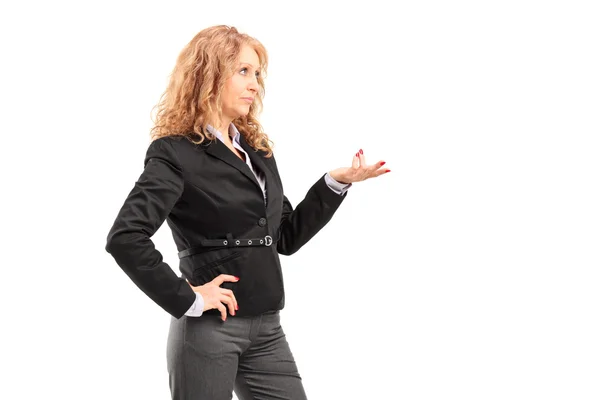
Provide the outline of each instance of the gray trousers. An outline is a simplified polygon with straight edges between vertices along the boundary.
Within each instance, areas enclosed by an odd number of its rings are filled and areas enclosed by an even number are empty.
[[[239,317],[229,315],[224,323],[218,315],[205,314],[200,317],[171,318],[167,347],[167,366],[169,374],[169,383],[172,399],[183,400],[232,400],[234,390],[239,400],[266,399],[306,400],[306,396],[297,367],[280,323],[280,313],[276,311],[253,317]]]

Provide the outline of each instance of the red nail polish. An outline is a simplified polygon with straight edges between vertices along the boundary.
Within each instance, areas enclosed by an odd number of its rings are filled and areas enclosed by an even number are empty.
[[[361,149],[359,150],[360,154],[363,154],[363,150]]]
[[[237,280],[241,279],[239,277],[235,276],[233,277]]]
[[[388,173],[386,172],[390,172],[392,171],[388,169],[384,172]]]
[[[382,166],[387,162],[384,161],[380,163],[380,166]]]
[[[238,310],[239,310],[239,307],[236,305],[235,309]]]
[[[358,157],[359,157],[359,153],[357,152],[355,156]]]

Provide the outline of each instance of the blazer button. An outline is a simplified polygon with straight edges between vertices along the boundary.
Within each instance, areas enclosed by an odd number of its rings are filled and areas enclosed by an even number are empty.
[[[266,225],[267,220],[264,218],[260,218],[258,221],[258,225],[261,226],[261,227]]]

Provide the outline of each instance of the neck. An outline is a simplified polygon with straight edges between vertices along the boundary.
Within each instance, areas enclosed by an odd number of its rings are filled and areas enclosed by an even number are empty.
[[[232,122],[232,120],[228,119],[224,119],[226,120],[221,120],[221,123],[214,126],[219,132],[221,132],[224,137],[226,136],[229,137],[229,127]]]

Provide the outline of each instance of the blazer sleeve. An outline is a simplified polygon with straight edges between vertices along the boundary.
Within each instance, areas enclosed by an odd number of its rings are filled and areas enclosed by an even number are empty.
[[[166,138],[155,139],[149,146],[144,161],[144,170],[123,204],[108,235],[105,249],[113,256],[116,262],[136,285],[157,304],[174,317],[179,319],[189,309],[196,299],[195,293],[184,279],[177,276],[168,264],[164,262],[161,254],[150,239],[163,223],[181,195],[184,187],[183,173],[174,148]]]
[[[309,189],[304,199],[294,208],[288,199],[284,194],[282,216],[278,234],[277,251],[283,255],[290,255],[296,252],[323,228],[331,219],[338,208],[346,197],[347,191],[341,196],[330,189],[325,180],[325,174]]]

